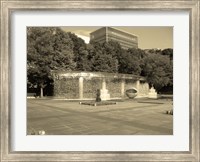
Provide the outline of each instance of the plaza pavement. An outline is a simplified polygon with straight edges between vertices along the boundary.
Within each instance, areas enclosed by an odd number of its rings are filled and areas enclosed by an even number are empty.
[[[98,106],[80,105],[78,101],[55,100],[51,99],[27,99],[27,135],[34,131],[37,132],[41,130],[45,131],[47,135],[173,135],[173,115],[169,115],[164,112],[172,109],[172,101],[169,99],[161,99],[157,100],[141,99],[126,100],[122,102],[119,102],[115,105]]]

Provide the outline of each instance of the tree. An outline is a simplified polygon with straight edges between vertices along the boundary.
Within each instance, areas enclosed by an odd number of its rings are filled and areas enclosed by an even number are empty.
[[[131,53],[125,52],[124,52],[121,59],[120,60],[120,66],[119,71],[120,73],[124,73],[131,74],[140,75],[141,71],[139,59],[135,56],[130,54]]]
[[[76,65],[74,61],[73,48],[73,43],[68,34],[58,28],[46,27],[29,27],[27,31],[27,74],[29,86],[35,86],[40,87],[41,91],[40,92],[40,96],[43,97],[43,90],[48,84],[52,83],[52,79],[51,72],[53,70],[71,70],[75,69]]]
[[[173,49],[169,48],[162,50],[162,55],[164,55],[169,56],[172,61],[173,59]]]
[[[95,59],[94,58],[96,54],[96,50],[93,44],[87,44],[87,48],[86,46],[88,54],[87,59],[87,64],[89,71],[93,71],[94,69],[94,65]]]
[[[145,52],[142,50],[138,48],[139,49],[134,48],[130,48],[132,49],[128,49],[126,52],[124,49],[120,57],[119,62],[119,72],[122,73],[126,73],[131,74],[140,75],[142,70],[141,67],[142,62],[143,64],[143,59],[145,56]]]
[[[133,55],[139,59],[139,60],[143,59],[146,55],[145,51],[139,48],[131,48],[127,50],[129,54]]]
[[[161,88],[170,84],[173,84],[173,72],[172,74],[173,68],[171,62],[168,56],[166,56],[158,54],[152,54],[154,53],[147,55],[144,59],[144,63],[142,67],[143,70],[142,74],[146,77],[148,82],[151,84],[159,91]]]
[[[73,42],[74,45],[73,50],[74,56],[74,60],[76,63],[76,70],[81,71],[87,71],[91,70],[89,65],[88,62],[88,55],[89,55],[88,53],[87,46],[83,39],[81,38],[80,38],[74,34],[69,32],[69,36]]]
[[[90,52],[91,63],[92,61],[91,70],[94,71],[107,72],[111,72],[113,73],[118,72],[118,61],[116,57],[117,56],[114,56],[113,52],[108,49],[111,48],[109,43],[105,42],[103,43],[93,43],[94,51],[93,49],[91,54]]]

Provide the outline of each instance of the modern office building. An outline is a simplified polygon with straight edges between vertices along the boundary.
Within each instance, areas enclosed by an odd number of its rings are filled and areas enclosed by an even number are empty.
[[[120,44],[122,48],[126,49],[131,48],[138,48],[138,37],[134,35],[118,29],[111,27],[103,27],[91,33],[90,34],[90,41],[93,41],[101,43],[106,42],[112,41],[116,41]]]

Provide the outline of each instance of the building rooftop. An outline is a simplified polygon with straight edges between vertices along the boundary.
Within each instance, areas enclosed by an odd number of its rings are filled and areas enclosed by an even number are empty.
[[[90,34],[94,33],[99,30],[103,28],[110,28],[121,32],[125,33],[129,35],[131,35],[135,37],[139,37],[137,35],[127,32],[121,29],[119,29],[116,27],[102,27],[98,29],[90,33]]]

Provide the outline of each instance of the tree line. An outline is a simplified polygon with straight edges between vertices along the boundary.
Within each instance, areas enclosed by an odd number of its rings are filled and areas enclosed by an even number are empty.
[[[51,72],[52,70],[69,71],[86,71],[97,72],[120,73],[139,75],[146,77],[149,84],[154,86],[158,91],[164,87],[173,86],[173,49],[168,48],[163,50],[157,49],[152,49],[144,50],[137,48],[131,48],[127,50],[123,49],[118,42],[113,41],[101,43],[91,42],[87,45],[84,40],[78,37],[73,33],[64,31],[57,27],[27,27],[27,81],[28,87],[39,87],[41,90],[41,97],[43,94],[43,90],[47,85],[53,84],[52,79]]]

